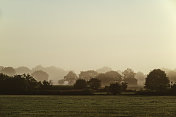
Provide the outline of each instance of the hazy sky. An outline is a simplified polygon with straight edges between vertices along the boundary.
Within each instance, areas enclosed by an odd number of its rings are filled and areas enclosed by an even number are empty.
[[[154,68],[161,68],[165,67],[170,68],[176,68],[176,0],[0,0],[0,65],[17,67],[18,66],[24,66],[33,67],[39,64],[46,66],[52,65],[63,68],[67,70],[73,70],[77,71],[81,70],[94,69],[105,66],[109,66],[116,70],[118,69],[122,70],[128,67],[132,68],[137,71],[142,71],[146,72]]]

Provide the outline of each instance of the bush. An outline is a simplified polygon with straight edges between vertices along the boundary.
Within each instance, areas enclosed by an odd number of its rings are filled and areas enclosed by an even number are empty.
[[[109,88],[109,92],[114,95],[119,94],[121,93],[122,89],[121,85],[118,83],[113,83],[115,84],[110,84]]]
[[[93,78],[89,80],[88,83],[88,84],[90,88],[95,90],[99,89],[101,85],[101,81],[99,79]]]
[[[82,79],[80,79],[76,80],[76,83],[74,84],[74,88],[77,89],[85,89],[87,87],[87,83],[86,80]]]

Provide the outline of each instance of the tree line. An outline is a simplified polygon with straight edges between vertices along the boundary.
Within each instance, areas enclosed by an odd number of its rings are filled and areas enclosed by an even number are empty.
[[[51,89],[52,87],[52,86],[51,82],[45,81],[45,80],[41,82],[40,80],[39,82],[32,77],[32,76],[24,74],[22,75],[18,75],[10,76],[0,73],[0,93],[3,94],[3,93],[6,94],[22,94],[29,93],[35,90],[42,90]]]
[[[84,79],[85,81],[89,81],[90,79],[95,78],[101,81],[101,85],[102,87],[110,85],[111,83],[118,82],[124,82],[128,83],[128,87],[136,87],[137,85],[137,79],[135,78],[135,74],[133,70],[128,68],[129,69],[127,69],[121,73],[120,73],[116,71],[110,71],[103,73],[97,73],[97,72],[93,70],[83,71],[80,72],[79,76],[78,76],[72,71],[69,72],[64,78],[64,79],[59,80],[59,84],[64,84],[73,85],[76,81],[78,79]]]
[[[79,74],[79,78],[73,71],[71,71],[63,78],[65,79],[59,80],[60,84],[64,84],[65,82],[69,85],[52,85],[52,82],[50,81],[45,80],[41,81],[36,80],[33,76],[28,74],[18,75],[5,75],[4,73],[0,73],[0,93],[7,93],[11,94],[22,93],[20,94],[26,93],[31,94],[29,93],[39,92],[37,93],[45,92],[45,94],[80,94],[91,94],[94,92],[98,92],[100,91],[105,92],[108,94],[119,94],[128,90],[129,90],[128,87],[131,87],[136,85],[137,83],[137,79],[135,78],[135,74],[133,70],[131,69],[127,69],[121,73],[119,73],[116,71],[110,71],[103,73],[96,73],[98,72],[91,70],[87,71],[83,71]],[[137,94],[162,94],[175,95],[176,93],[176,83],[169,80],[169,78],[165,71],[164,71],[160,69],[154,69],[145,77],[144,88],[143,90],[137,91],[133,91]],[[43,71],[38,71],[34,72],[36,76],[38,75],[44,77],[48,75],[44,73],[42,73],[42,72]],[[41,72],[43,75],[43,76],[40,74]]]

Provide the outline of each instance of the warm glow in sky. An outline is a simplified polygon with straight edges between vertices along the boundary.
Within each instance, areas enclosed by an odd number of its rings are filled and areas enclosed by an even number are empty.
[[[132,68],[137,71],[148,71],[154,68],[161,68],[166,67],[171,69],[176,68],[176,0],[0,0],[0,65],[17,67],[18,66],[24,66],[33,67],[39,64],[46,66],[54,65],[69,70],[74,70],[76,71],[81,70],[94,69],[105,66],[109,66],[116,70],[118,69],[122,70],[128,67]]]

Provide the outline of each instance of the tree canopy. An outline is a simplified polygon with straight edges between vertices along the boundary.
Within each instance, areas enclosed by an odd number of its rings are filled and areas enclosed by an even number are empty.
[[[86,80],[82,79],[80,79],[76,80],[76,83],[74,84],[74,88],[77,89],[83,89],[87,87],[87,83]]]
[[[147,76],[145,84],[145,88],[149,89],[150,90],[158,91],[162,91],[166,90],[169,86],[169,81],[168,77],[167,77],[165,72],[159,69],[154,69],[154,70],[150,72]]]
[[[135,74],[133,70],[129,68],[128,68],[122,73],[124,76],[124,80],[123,78],[124,82],[128,83],[129,88],[130,87],[133,86],[137,86],[137,79],[135,78]]]
[[[101,84],[101,81],[99,79],[93,78],[89,80],[88,83],[88,84],[91,89],[98,90],[96,89],[100,88]]]
[[[68,85],[73,85],[76,81],[78,78],[76,74],[72,71],[71,71],[65,76],[64,77],[64,81],[68,81]]]
[[[41,70],[37,71],[36,71],[31,74],[37,81],[44,81],[44,80],[48,81],[48,79],[49,75],[45,72]]]
[[[79,78],[81,79],[85,79],[87,81],[91,79],[91,78],[95,78],[98,74],[96,71],[92,70],[87,70],[89,71],[81,71],[80,75],[79,73]]]
[[[99,74],[96,78],[100,80],[103,86],[106,86],[112,84],[110,83],[121,82],[122,81],[122,77],[118,72],[114,71],[110,71],[108,72]]]
[[[16,73],[15,69],[12,67],[4,67],[6,68],[2,68],[1,73],[11,76],[15,75]]]
[[[31,70],[27,67],[21,66],[23,67],[19,67],[15,69],[16,73],[20,75],[21,74],[30,74],[31,72]]]

